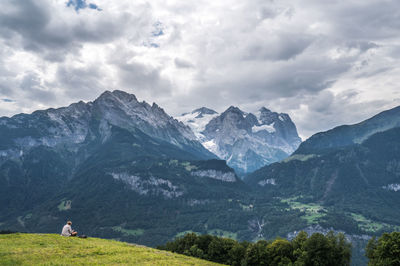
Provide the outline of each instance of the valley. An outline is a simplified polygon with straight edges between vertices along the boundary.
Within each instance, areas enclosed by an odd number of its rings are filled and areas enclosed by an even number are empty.
[[[341,127],[317,134],[300,144],[295,127],[290,134],[278,127],[281,116],[290,121],[284,114],[274,113],[264,108],[257,117],[232,107],[220,115],[209,109],[201,109],[193,113],[183,123],[166,114],[158,105],[138,101],[135,96],[121,91],[106,92],[93,102],[72,104],[68,107],[0,118],[0,229],[24,232],[58,233],[66,220],[73,220],[77,230],[88,235],[142,244],[154,247],[190,232],[250,241],[280,237],[289,238],[302,230],[325,233],[331,230],[344,233],[357,246],[361,247],[373,236],[389,231],[400,230],[399,213],[393,211],[400,202],[397,186],[400,182],[399,108],[389,110],[359,124]],[[263,166],[248,174],[238,161],[226,160],[205,144],[219,138],[219,151],[226,150],[232,158],[244,152],[256,156],[245,159],[250,161],[260,161]],[[270,159],[252,149],[264,137],[274,142],[260,145],[261,149],[275,147],[276,143],[290,144],[274,133],[279,131],[293,140],[290,150],[281,147],[287,154]],[[197,131],[185,124],[196,118],[203,119]],[[358,261],[363,261],[361,249],[354,253]]]

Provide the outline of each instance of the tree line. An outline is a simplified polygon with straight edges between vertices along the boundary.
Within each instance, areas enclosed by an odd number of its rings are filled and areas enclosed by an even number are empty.
[[[210,235],[198,235],[194,233],[189,233],[182,237],[158,247],[160,249],[195,257],[211,261],[229,265],[251,266],[252,265],[291,265],[295,266],[322,265],[327,266],[346,265],[350,265],[351,257],[351,244],[346,238],[344,234],[335,234],[331,231],[326,235],[315,233],[310,236],[304,232],[300,232],[295,238],[290,241],[285,239],[277,239],[269,241],[264,240],[260,240],[254,243],[245,241],[241,242],[232,239],[219,237]],[[391,233],[385,233],[379,238],[373,237],[368,243],[365,250],[365,255],[369,260],[368,265],[372,266],[391,265],[400,265],[400,232],[393,232]]]
[[[198,235],[194,233],[189,233],[184,236],[157,248],[224,264],[245,266],[256,265],[324,265],[329,266],[346,265],[350,265],[351,253],[351,245],[342,233],[335,235],[332,231],[326,235],[315,233],[309,236],[304,232],[300,232],[293,240],[277,239],[270,241],[262,240],[252,243],[246,241],[240,242],[231,239],[208,235]]]

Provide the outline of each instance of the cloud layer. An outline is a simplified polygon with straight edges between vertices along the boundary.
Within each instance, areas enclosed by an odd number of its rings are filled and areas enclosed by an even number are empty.
[[[5,0],[0,3],[0,100],[0,116],[65,105],[78,100],[92,100],[104,90],[121,89],[136,94],[138,98],[157,103],[173,116],[205,105],[220,112],[232,104],[253,112],[262,106],[291,115],[303,137],[345,123],[357,122],[383,110],[400,104],[399,85],[400,77],[400,2],[393,0],[338,1],[297,0],[209,1],[141,1],[27,0],[19,1]]]

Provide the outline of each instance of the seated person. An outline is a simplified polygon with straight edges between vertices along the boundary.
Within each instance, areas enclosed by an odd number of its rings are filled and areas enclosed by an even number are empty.
[[[70,221],[68,221],[66,225],[63,227],[62,231],[61,236],[77,236],[77,232],[71,229],[73,228],[71,228],[72,222]]]

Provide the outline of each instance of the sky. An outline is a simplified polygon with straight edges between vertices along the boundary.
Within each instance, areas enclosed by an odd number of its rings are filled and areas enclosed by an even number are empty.
[[[29,113],[38,109],[64,106],[80,100],[92,101],[106,90],[124,90],[149,103],[155,102],[173,116],[204,106],[222,112],[232,104],[247,112],[254,112],[264,106],[274,111],[288,113],[297,126],[300,136],[304,139],[315,133],[343,124],[356,123],[384,110],[400,105],[400,0],[329,0],[256,0],[184,1],[164,0],[138,1],[126,0],[113,1],[99,0],[1,0],[0,5],[0,116],[11,116],[20,112]]]

